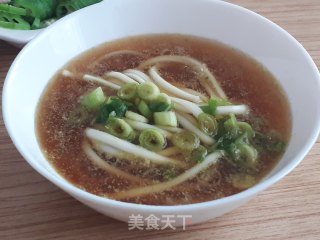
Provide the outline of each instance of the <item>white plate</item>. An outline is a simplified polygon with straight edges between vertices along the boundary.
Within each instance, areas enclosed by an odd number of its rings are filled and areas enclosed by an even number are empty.
[[[43,29],[37,30],[15,30],[3,28],[0,28],[0,40],[3,40],[8,42],[15,46],[20,47],[22,47],[30,41],[39,34],[42,30]]]

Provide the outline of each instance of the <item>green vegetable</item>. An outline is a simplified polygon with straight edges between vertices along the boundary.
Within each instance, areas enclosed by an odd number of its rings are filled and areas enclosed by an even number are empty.
[[[250,140],[253,136],[254,138],[255,133],[250,124],[249,124],[245,122],[238,122],[234,114],[230,114],[230,118],[224,122],[224,126],[225,130],[235,137],[245,134]]]
[[[139,85],[138,86],[138,91],[137,89],[138,95],[142,100],[150,101],[154,100],[159,96],[160,92],[159,88],[153,83],[149,82],[145,83],[143,83]]]
[[[42,20],[50,18],[54,16],[55,12],[58,2],[57,0],[15,0],[13,4],[18,7],[23,8],[30,12],[30,16],[35,17],[33,18],[38,18]]]
[[[208,102],[208,105],[204,106],[201,106],[201,108],[203,111],[203,112],[211,115],[215,115],[216,109],[218,105],[218,102],[216,100],[212,99],[211,98]]]
[[[234,187],[240,189],[246,189],[251,187],[255,185],[257,181],[256,180],[254,177],[246,174],[234,174],[230,175],[231,182]]]
[[[168,111],[172,109],[172,104],[170,104],[162,102],[153,102],[149,104],[150,111],[155,112],[164,112]]]
[[[168,168],[170,169],[166,169],[163,174],[164,181],[165,180],[169,180],[174,178],[178,175],[175,169],[173,168]]]
[[[160,93],[157,98],[156,101],[157,102],[161,103],[165,103],[169,105],[171,105],[172,102],[170,98],[167,94],[163,93]]]
[[[170,98],[167,94],[163,93],[160,93],[156,99],[150,103],[149,102],[149,107],[152,112],[159,112],[170,111],[172,109],[172,105],[173,105]]]
[[[78,106],[68,113],[66,117],[63,118],[66,122],[68,126],[73,127],[78,127],[90,123],[94,117],[84,106],[80,105],[78,105]]]
[[[178,123],[177,122],[176,114],[175,113],[170,111],[171,112],[155,112],[153,116],[154,116],[154,121],[156,125],[165,126],[177,127]]]
[[[31,26],[32,29],[37,29],[41,28],[41,22],[39,18],[35,18]]]
[[[175,134],[172,139],[172,143],[181,150],[185,151],[189,151],[189,152],[199,147],[200,143],[200,140],[198,136],[191,132],[187,131],[182,131],[182,132]]]
[[[231,151],[232,153],[234,162],[238,164],[247,168],[251,168],[255,167],[256,163],[257,163],[258,153],[256,149],[250,145],[245,143],[238,143],[231,145],[232,149]]]
[[[203,161],[207,155],[208,153],[208,151],[204,146],[200,145],[200,146],[193,150],[192,151],[190,155],[190,158],[195,161],[199,163]]]
[[[259,149],[261,152],[274,153],[280,153],[285,151],[286,146],[285,142],[280,139],[279,137],[272,133],[264,134],[257,132],[254,137],[253,139],[253,143],[255,147]]]
[[[47,27],[57,21],[57,18],[51,18],[46,20],[45,20],[40,23],[40,27],[38,28],[43,28]]]
[[[72,12],[76,11],[80,9],[88,6],[102,1],[103,0],[60,0],[58,5],[56,9],[56,15],[59,19],[60,18]]]
[[[123,120],[123,119],[112,117],[111,119],[110,117],[106,126],[108,132],[113,135],[119,138],[127,140],[132,140],[133,136],[134,136],[133,133],[134,132],[130,125]]]
[[[236,118],[234,114],[230,114],[230,118],[224,122],[224,127],[228,133],[229,132],[232,136],[236,137],[238,135],[239,131],[238,123]]]
[[[250,142],[255,135],[255,133],[252,128],[251,125],[245,122],[238,122],[234,114],[231,114],[229,119],[223,122],[223,123],[219,128],[223,127],[223,131],[220,130],[220,136],[217,142],[217,148],[224,150],[228,155],[232,161],[234,163],[240,166],[247,168],[251,168],[255,167],[257,162],[258,156],[258,151]]]
[[[108,120],[110,116],[112,117],[116,117],[120,118],[123,117],[128,109],[128,107],[127,103],[118,98],[109,98],[108,102],[102,105],[96,119],[96,123],[107,123]]]
[[[225,106],[232,105],[232,102],[229,101],[225,99],[219,98],[211,98],[211,100],[215,101],[218,107],[219,106]]]
[[[90,92],[90,93],[82,97],[80,101],[82,105],[88,109],[90,111],[95,111],[99,109],[101,105],[105,102],[106,98],[104,93],[101,87],[99,87],[94,90]]]
[[[154,129],[146,129],[142,131],[139,138],[139,142],[141,146],[149,150],[154,151],[159,151],[165,148],[166,144],[166,140],[164,137],[158,130]]]
[[[217,132],[218,128],[218,124],[216,119],[212,116],[206,113],[202,113],[198,116],[198,120],[199,126],[202,131],[210,136],[214,136]]]
[[[241,133],[245,133],[249,139],[251,139],[255,136],[255,132],[252,128],[251,125],[245,122],[239,122],[237,123],[239,128],[239,131],[240,129]]]
[[[17,7],[7,4],[0,4],[0,15],[2,11],[3,12],[12,14],[21,16],[25,16],[30,15],[31,11],[25,10],[27,9]]]
[[[22,30],[30,30],[30,24],[26,21],[20,16],[4,12],[0,12],[0,27],[13,29]]]
[[[135,83],[126,83],[128,84],[124,84],[118,91],[118,97],[125,100],[133,100],[137,95],[137,84]]]
[[[240,153],[240,158],[243,159],[243,163],[248,167],[252,167],[255,166],[258,157],[258,153],[256,149],[250,145],[248,144],[240,144],[238,146]]]
[[[152,113],[149,108],[145,101],[142,100],[138,105],[138,109],[141,114],[147,118],[150,119],[152,115]]]
[[[224,99],[218,98],[212,98],[208,101],[208,105],[204,106],[203,106],[200,108],[204,111],[203,112],[211,115],[215,115],[216,110],[218,106],[224,106],[233,104],[229,101]]]

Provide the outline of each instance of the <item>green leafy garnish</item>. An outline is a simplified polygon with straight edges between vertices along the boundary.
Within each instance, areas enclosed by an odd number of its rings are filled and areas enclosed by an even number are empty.
[[[170,111],[172,108],[172,104],[170,104],[162,102],[153,102],[149,104],[149,108],[151,112],[159,112]]]
[[[123,117],[128,109],[128,107],[127,103],[118,98],[110,98],[110,99],[108,102],[101,106],[100,110],[96,119],[96,123],[107,123],[108,120],[110,116],[119,118]]]

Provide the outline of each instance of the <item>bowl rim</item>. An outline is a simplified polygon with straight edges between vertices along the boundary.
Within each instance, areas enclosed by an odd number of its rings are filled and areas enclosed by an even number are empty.
[[[7,91],[9,79],[13,77],[16,66],[28,51],[38,43],[56,24],[63,24],[78,15],[96,5],[103,4],[107,1],[103,1],[99,3],[77,11],[65,17],[43,30],[39,35],[26,45],[17,56],[11,66],[8,72],[3,86],[2,107],[4,123],[9,135],[17,149],[26,161],[39,173],[57,186],[70,194],[74,197],[80,197],[89,201],[108,205],[124,209],[139,210],[151,210],[154,212],[166,210],[167,211],[182,211],[192,209],[208,208],[209,207],[223,205],[227,203],[248,199],[253,196],[269,187],[280,180],[294,169],[303,159],[311,149],[316,141],[320,132],[320,115],[318,118],[317,124],[312,134],[304,146],[300,150],[298,154],[286,165],[272,176],[262,181],[250,188],[239,193],[218,199],[203,202],[179,205],[155,205],[141,204],[119,201],[96,195],[81,189],[69,182],[60,175],[61,179],[56,177],[43,167],[33,161],[29,153],[23,149],[23,146],[19,142],[18,136],[14,132],[9,120],[8,114],[7,103],[9,100],[9,95]],[[227,6],[243,12],[261,20],[270,25],[278,31],[285,35],[288,41],[292,41],[303,54],[306,61],[317,78],[317,86],[320,92],[320,75],[316,65],[307,51],[295,38],[282,28],[268,19],[246,8],[227,2],[216,0],[200,0],[203,2],[210,2]]]

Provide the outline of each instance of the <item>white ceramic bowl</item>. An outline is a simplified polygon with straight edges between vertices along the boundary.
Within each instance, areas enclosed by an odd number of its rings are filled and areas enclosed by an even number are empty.
[[[274,184],[295,168],[306,155],[316,140],[319,132],[320,118],[320,102],[319,98],[320,86],[319,73],[316,66],[304,48],[291,36],[281,28],[264,18],[248,10],[222,1],[204,0],[194,0],[190,1],[178,0],[119,0],[105,2],[89,7],[69,16],[54,24],[41,33],[23,49],[12,65],[6,79],[3,94],[3,114],[6,126],[13,141],[20,152],[33,168],[49,180],[78,200],[104,214],[123,221],[127,221],[130,214],[138,214],[146,216],[152,213],[159,217],[164,214],[183,215],[192,215],[192,223],[198,223],[219,216],[238,207],[260,192]],[[218,200],[195,204],[175,206],[151,206],[127,203],[111,200],[93,195],[74,186],[59,176],[46,160],[39,147],[35,130],[35,117],[37,105],[41,95],[48,82],[56,71],[72,58],[89,49],[104,42],[132,35],[147,34],[153,33],[176,33],[189,34],[217,40],[236,48],[252,56],[269,69],[277,78],[287,94],[290,102],[293,120],[293,133],[286,152],[281,160],[270,174],[259,184],[241,193]],[[182,221],[177,221],[175,225],[181,225]]]

